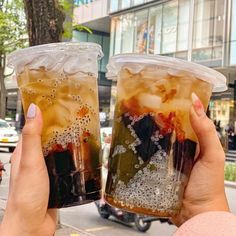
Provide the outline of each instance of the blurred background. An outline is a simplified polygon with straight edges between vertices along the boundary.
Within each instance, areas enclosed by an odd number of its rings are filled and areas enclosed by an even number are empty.
[[[236,0],[87,0],[0,0],[0,119],[0,160],[6,164],[6,171],[3,175],[3,181],[0,187],[0,201],[6,199],[8,193],[9,171],[9,152],[13,151],[24,123],[24,118],[20,96],[13,71],[7,67],[6,55],[14,50],[28,46],[61,41],[86,42],[92,42],[100,44],[105,55],[99,63],[99,75],[98,79],[101,133],[104,163],[108,158],[116,92],[116,82],[106,79],[106,66],[110,57],[117,54],[124,53],[156,54],[173,57],[201,64],[219,71],[226,76],[229,89],[222,93],[213,93],[207,112],[210,118],[214,121],[217,132],[226,153],[227,161],[225,169],[225,180],[231,182],[226,182],[226,189],[232,211],[236,214],[236,205],[232,199],[236,188],[236,88]],[[99,217],[94,203],[84,206],[61,210],[61,221],[74,227],[86,229],[88,234],[101,235],[114,235],[122,233],[129,233],[129,235],[141,235],[131,227],[127,227],[121,224],[114,226],[113,219],[109,222]],[[153,225],[146,235],[171,235],[176,227],[157,221]]]

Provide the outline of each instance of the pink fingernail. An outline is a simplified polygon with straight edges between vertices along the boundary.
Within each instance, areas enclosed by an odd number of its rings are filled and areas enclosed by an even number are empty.
[[[36,105],[33,103],[31,103],[28,109],[27,114],[27,118],[31,119],[35,118],[36,114]]]
[[[192,97],[192,101],[193,105],[195,111],[198,116],[205,116],[205,113],[203,105],[201,101],[197,95],[193,92],[191,96]]]

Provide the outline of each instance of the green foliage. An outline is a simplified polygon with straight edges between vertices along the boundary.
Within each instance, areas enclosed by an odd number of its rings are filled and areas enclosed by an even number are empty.
[[[3,0],[1,5],[0,6],[0,55],[4,55],[18,48],[26,46],[27,38],[26,29],[26,25],[23,6],[23,2],[22,0],[18,0],[10,1]]]
[[[92,30],[85,26],[81,25],[75,25],[77,24],[73,25],[73,29],[79,31],[86,31],[91,34],[92,34]]]
[[[236,181],[236,164],[228,163],[226,163],[225,168],[225,180],[230,181]]]
[[[66,39],[71,39],[72,37],[72,30],[83,31],[85,31],[91,34],[92,34],[92,32],[88,27],[81,25],[79,25],[73,22],[73,8],[81,6],[81,5],[86,3],[85,1],[79,0],[81,1],[67,0],[58,0],[59,5],[62,7],[63,7],[65,15],[67,16],[65,21],[64,24],[64,30],[63,37]],[[80,2],[79,4],[76,2]]]

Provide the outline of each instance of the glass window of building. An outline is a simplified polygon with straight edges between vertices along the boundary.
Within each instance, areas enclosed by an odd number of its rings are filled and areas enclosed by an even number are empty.
[[[213,46],[217,46],[220,45],[220,47],[223,43],[224,24],[224,19],[225,1],[223,0],[215,0],[215,4],[214,9],[215,7],[214,16],[214,27],[213,42]]]
[[[142,4],[146,1],[143,0],[133,0],[133,5],[135,5],[133,6]]]
[[[110,5],[109,9],[110,7],[109,12],[115,12],[119,10],[119,0],[110,0],[109,3],[110,3],[109,7]]]
[[[74,30],[73,33],[72,41],[75,42],[87,42],[88,40],[88,36],[86,35],[89,35],[85,32],[81,32]]]
[[[102,36],[97,34],[88,34],[88,42],[91,42],[96,43],[100,45],[102,45]]]
[[[162,44],[161,53],[164,54],[174,52],[176,51],[176,45],[177,31],[177,27],[178,7],[178,1],[171,1],[169,2],[168,2],[163,5],[163,16],[162,35]]]
[[[218,59],[222,59],[223,36],[224,26],[224,19],[225,19],[224,15],[225,1],[223,0],[197,0],[195,3],[194,17],[193,40],[193,48],[192,59],[195,61],[206,61]],[[220,66],[221,64],[217,65]]]
[[[133,52],[133,48],[134,34],[134,15],[135,14],[131,13],[123,16],[122,23],[122,44],[121,49],[122,53],[129,53]]]
[[[232,10],[231,17],[232,15],[231,22],[231,40],[230,57],[230,64],[232,65],[236,65],[236,0],[233,0],[232,3]]]
[[[121,3],[121,9],[125,9],[131,7],[131,0],[122,0]]]
[[[179,0],[178,15],[178,27],[177,46],[177,51],[183,51],[188,49],[188,45],[189,29],[189,21],[190,5],[190,1],[188,0]]]
[[[121,43],[122,27],[122,20],[123,16],[121,16],[116,18],[115,17],[116,25],[116,30],[114,41],[115,47],[114,54],[119,54],[121,51]]]
[[[213,19],[214,7],[214,1],[210,0],[196,0],[194,8],[195,8],[194,13],[194,22],[193,43],[193,48],[199,48],[212,46],[213,32],[213,23],[214,23]]]
[[[232,41],[234,42],[231,42],[231,46],[230,59],[230,64],[232,65],[236,65],[236,41]]]
[[[151,54],[160,54],[162,30],[162,5],[158,5],[160,6],[150,8],[149,15],[149,37],[148,53]]]
[[[104,56],[101,61],[101,70],[102,72],[106,72],[106,65],[108,64],[109,56],[109,51],[110,37],[106,36],[103,36],[102,39],[102,48],[104,55]]]
[[[134,19],[135,33],[135,50],[134,50],[136,53],[145,54],[147,50],[146,51],[147,47],[148,27],[148,10],[144,10],[142,11],[138,11],[135,15]]]
[[[115,38],[116,24],[116,19],[112,18],[111,23],[110,39],[110,51],[109,55],[112,56],[114,55],[115,41],[114,43]]]

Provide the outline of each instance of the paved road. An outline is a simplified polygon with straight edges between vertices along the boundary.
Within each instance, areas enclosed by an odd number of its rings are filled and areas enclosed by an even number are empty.
[[[62,209],[60,211],[60,221],[64,224],[69,225],[73,227],[85,230],[93,235],[110,236],[130,235],[128,236],[142,235],[134,228],[136,227],[122,225],[114,220],[116,219],[105,220],[99,217],[96,208],[94,204],[88,204],[86,205]],[[160,222],[153,222],[151,227],[149,231],[144,234],[150,236],[170,236],[174,232],[176,228],[175,226],[171,226],[166,223],[161,224]],[[2,184],[0,186],[0,201],[7,198],[8,191],[10,164],[6,164],[5,167],[7,171],[4,173],[3,178]],[[236,203],[235,199],[236,193],[236,189],[230,188],[226,188],[226,193],[229,201],[230,207],[232,212],[236,214]],[[10,154],[5,149],[0,149],[0,160],[5,163],[9,163]]]
[[[94,204],[90,204],[84,205],[82,206],[74,207],[67,209],[60,209],[61,222],[66,223],[78,228],[82,229],[94,235],[101,236],[118,236],[122,235],[137,236],[141,234],[136,229],[132,224],[128,226],[120,223],[113,218],[106,220],[99,217],[97,210]],[[163,236],[172,235],[176,228],[175,226],[171,226],[166,223],[161,224],[160,222],[153,222],[151,228],[144,234],[150,236],[154,235],[157,236]]]

